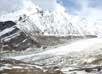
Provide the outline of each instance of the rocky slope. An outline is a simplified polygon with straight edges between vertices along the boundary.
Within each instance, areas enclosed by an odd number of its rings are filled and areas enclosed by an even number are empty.
[[[14,50],[18,51],[27,49],[28,48],[34,46],[32,45],[38,46],[39,45],[40,46],[38,43],[29,37],[22,31],[18,28],[16,27],[16,23],[12,21],[4,21],[6,22],[1,22],[0,25],[1,26],[0,29],[0,51],[5,50],[3,51],[7,50],[11,50],[10,51]]]
[[[1,72],[6,73],[4,72],[12,73],[14,70],[14,73],[21,73],[22,69],[24,74],[24,72],[28,72],[26,73],[29,74],[30,71],[31,73],[32,74],[32,71],[35,71],[36,69],[37,68],[37,74],[38,73],[40,72],[46,74],[47,71],[47,74],[51,73],[52,74],[74,74],[72,73],[79,74],[101,74],[102,72],[102,53],[101,55],[102,51],[102,43],[100,37],[99,39],[97,38],[92,38],[94,39],[89,39],[81,40],[74,42],[70,44],[59,47],[52,49],[44,51],[39,53],[26,55],[16,56],[10,56],[9,58],[7,57],[1,59],[0,61],[1,65],[1,70],[2,68]],[[38,68],[39,66],[41,68],[39,69],[38,69]],[[72,51],[73,49],[73,53]],[[35,67],[37,66],[38,66],[38,67]],[[32,68],[33,67],[35,68]]]

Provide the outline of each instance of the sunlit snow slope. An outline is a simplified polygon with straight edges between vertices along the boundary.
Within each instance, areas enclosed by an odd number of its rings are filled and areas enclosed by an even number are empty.
[[[6,14],[1,16],[0,20],[4,20],[2,21],[9,20],[13,20],[17,22],[17,27],[19,27],[19,28],[27,31],[28,34],[29,32],[32,33],[35,31],[35,28],[41,29],[39,30],[45,35],[72,35],[72,34],[75,35],[79,35],[83,36],[88,35],[97,35],[101,37],[102,36],[100,32],[102,31],[102,26],[98,25],[99,23],[99,21],[96,22],[92,21],[95,23],[91,24],[88,24],[88,21],[86,20],[87,18],[76,16],[78,15],[73,15],[69,14],[63,6],[59,5],[58,5],[56,9],[52,11],[44,10],[43,10],[39,7],[35,5],[30,1],[24,3],[26,3],[26,7],[25,5],[24,8],[19,10],[12,13]],[[26,22],[18,21],[18,20],[21,15],[23,21],[24,19],[25,21]],[[23,25],[23,29],[22,27]]]

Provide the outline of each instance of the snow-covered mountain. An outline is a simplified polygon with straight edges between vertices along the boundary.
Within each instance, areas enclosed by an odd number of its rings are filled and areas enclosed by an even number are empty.
[[[24,9],[18,10],[20,11],[15,11],[15,12],[4,15],[1,16],[0,20],[4,20],[2,21],[8,20],[12,20],[17,22],[17,27],[24,31],[26,31],[28,33],[33,33],[38,30],[42,33],[46,35],[73,35],[71,34],[76,35],[83,35],[81,36],[90,35],[99,35],[101,36],[102,26],[98,23],[102,24],[102,21],[101,23],[97,21],[93,21],[93,22],[91,25],[87,20],[87,18],[78,16],[76,15],[70,15],[63,6],[59,5],[58,5],[56,9],[52,11],[44,10],[43,10],[39,7],[35,5],[31,2],[29,1]],[[18,19],[21,17],[22,18],[19,22]]]

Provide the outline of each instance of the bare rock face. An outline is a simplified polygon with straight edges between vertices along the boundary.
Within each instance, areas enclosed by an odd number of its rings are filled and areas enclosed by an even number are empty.
[[[0,58],[0,74],[5,74],[3,73],[8,74],[65,74],[59,69],[60,68],[56,66],[47,68],[46,69],[42,66],[32,65],[28,63],[13,59],[2,58],[1,60]]]
[[[0,22],[0,50],[17,50],[15,51],[25,50],[30,47],[34,45],[34,44],[37,45],[38,45],[38,43],[30,38],[31,37],[27,37],[25,33],[20,30],[20,29],[16,27],[16,23],[12,21],[6,21],[4,22]]]
[[[23,66],[17,65],[19,66],[15,65],[15,66],[10,65],[10,66],[6,68],[5,66],[5,69],[1,70],[0,73],[2,74],[6,73],[4,74],[65,74],[59,70],[50,70],[52,71],[46,70],[46,71],[45,73],[44,69],[38,68],[36,66],[32,66],[22,65]],[[3,67],[2,66],[2,68],[3,68]]]

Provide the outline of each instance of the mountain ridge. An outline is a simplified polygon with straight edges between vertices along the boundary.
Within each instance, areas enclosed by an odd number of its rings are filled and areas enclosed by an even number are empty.
[[[53,11],[43,10],[39,7],[30,2],[28,3],[28,7],[27,5],[24,9],[22,9],[13,13],[8,14],[4,16],[3,17],[2,15],[0,20],[12,20],[17,22],[18,25],[19,23],[22,24],[22,23],[20,20],[20,22],[18,21],[19,17],[21,17],[25,20],[26,20],[26,23],[23,22],[23,24],[25,24],[27,25],[26,26],[24,25],[25,30],[26,28],[30,33],[32,29],[32,33],[34,31],[32,27],[33,26],[35,26],[36,25],[41,31],[42,32],[46,35],[61,35],[61,34],[63,35],[70,34],[68,35],[72,34],[70,35],[74,34],[78,34],[83,36],[88,35],[98,35],[99,29],[101,27],[97,26],[97,23],[99,22],[94,22],[93,24],[89,25],[87,20],[88,19],[84,17],[80,17],[76,15],[70,15],[63,6],[60,5],[56,7],[57,8]],[[28,21],[29,21],[33,24],[26,24],[27,22]],[[22,15],[26,15],[25,17]],[[18,27],[20,28],[20,24]]]

